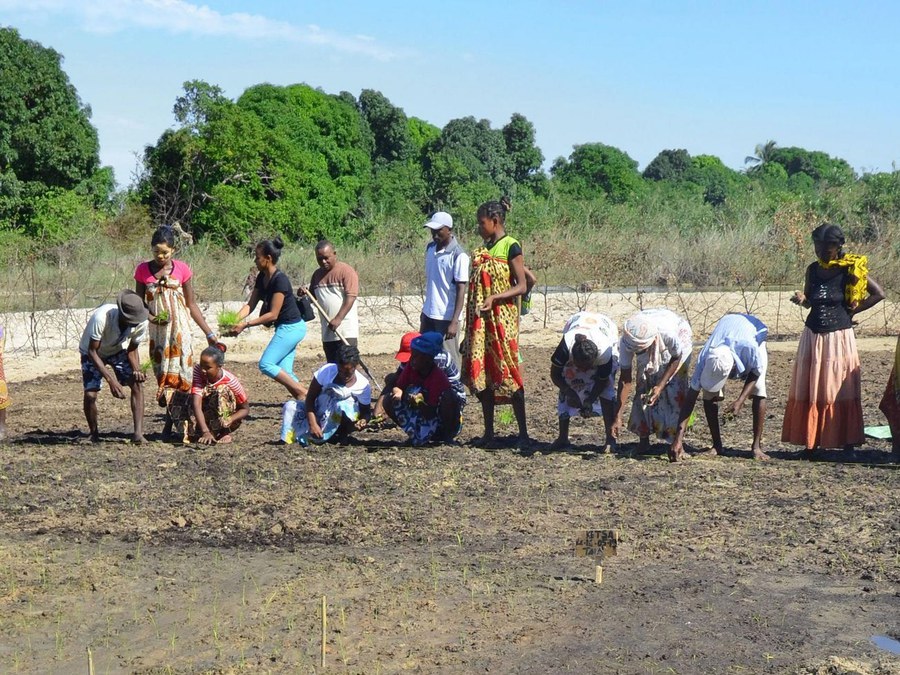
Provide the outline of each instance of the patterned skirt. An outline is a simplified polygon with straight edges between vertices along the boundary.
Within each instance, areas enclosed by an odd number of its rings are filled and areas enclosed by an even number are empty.
[[[687,395],[689,386],[690,356],[684,361],[662,391],[656,403],[651,407],[644,406],[643,397],[661,380],[665,367],[665,363],[657,372],[647,373],[641,357],[645,355],[638,354],[635,372],[638,376],[628,428],[640,437],[648,437],[654,435],[663,441],[671,443],[674,439],[676,434],[682,405]]]
[[[231,417],[237,409],[237,404],[234,392],[226,385],[208,385],[203,389],[201,407],[209,430],[215,435],[229,432],[231,425]],[[168,413],[174,423],[179,424],[187,423],[186,436],[193,437],[197,426],[192,405],[191,395],[183,392],[174,392],[168,403]]]

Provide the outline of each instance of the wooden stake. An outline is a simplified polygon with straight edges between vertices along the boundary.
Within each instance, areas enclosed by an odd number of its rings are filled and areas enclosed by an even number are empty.
[[[94,666],[92,656],[92,652],[90,647],[87,647],[88,669],[88,675],[94,675]]]
[[[596,566],[595,575],[595,583],[597,584],[601,584],[602,582],[602,578],[603,570],[602,566],[597,565],[599,566]]]
[[[327,616],[327,607],[326,596],[322,596],[321,615],[321,656],[320,665],[324,670],[326,655],[326,638]]]

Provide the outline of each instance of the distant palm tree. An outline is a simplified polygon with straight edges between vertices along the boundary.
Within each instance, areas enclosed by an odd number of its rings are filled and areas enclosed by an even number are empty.
[[[777,142],[770,140],[763,144],[757,144],[754,151],[755,155],[745,157],[745,164],[753,164],[747,171],[757,171],[770,161],[774,152],[777,147]]]

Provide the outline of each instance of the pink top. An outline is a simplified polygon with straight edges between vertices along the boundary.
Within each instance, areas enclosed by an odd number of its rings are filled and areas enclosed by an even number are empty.
[[[192,275],[192,270],[186,263],[176,260],[172,260],[172,271],[169,276],[183,285],[186,281],[191,279]],[[135,269],[134,279],[138,282],[148,286],[157,282],[157,280],[150,269],[149,262],[143,262]]]

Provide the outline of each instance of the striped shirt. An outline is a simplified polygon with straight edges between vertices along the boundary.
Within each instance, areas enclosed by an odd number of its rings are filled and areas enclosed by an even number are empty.
[[[202,396],[205,388],[210,385],[217,386],[225,385],[234,392],[235,399],[238,404],[245,403],[248,399],[245,389],[235,375],[224,369],[221,369],[221,376],[218,381],[211,383],[208,382],[207,378],[200,365],[195,365],[193,371],[193,376],[191,394],[197,396]]]
[[[696,391],[701,391],[700,378],[709,353],[712,348],[724,345],[730,348],[735,361],[735,366],[731,376],[734,379],[744,379],[750,372],[760,373],[760,353],[759,346],[766,341],[768,329],[761,321],[752,315],[732,313],[724,316],[718,321],[699,354],[689,386]]]

